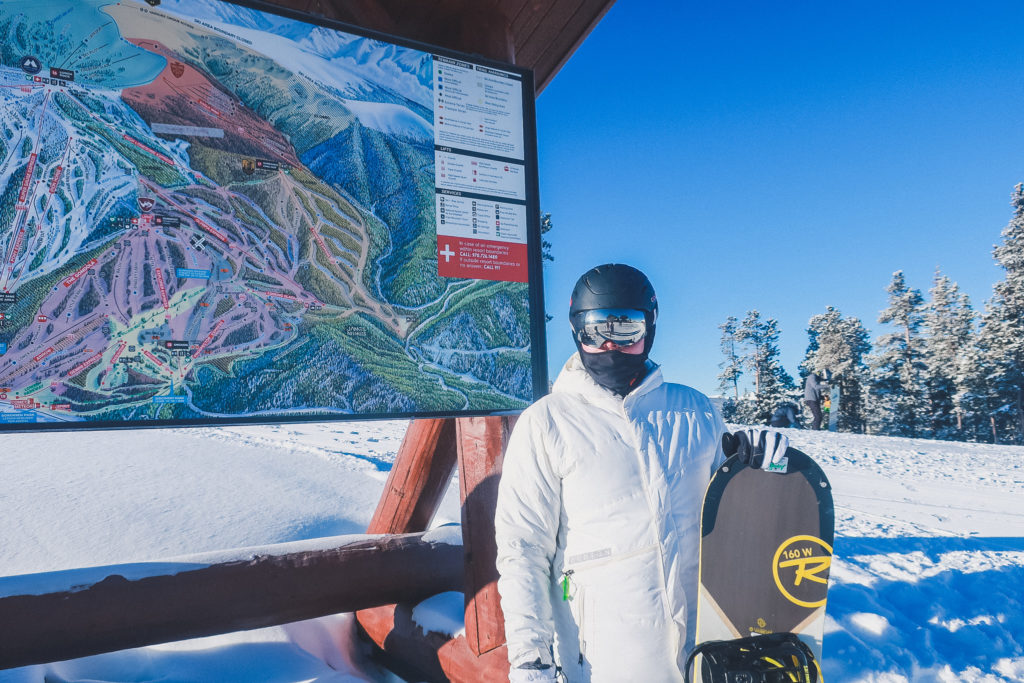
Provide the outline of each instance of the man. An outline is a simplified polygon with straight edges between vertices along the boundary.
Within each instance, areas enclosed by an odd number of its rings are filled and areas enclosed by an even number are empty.
[[[812,415],[811,429],[815,430],[819,430],[821,426],[823,415],[821,404],[825,386],[817,374],[812,372],[807,377],[805,381],[804,394],[804,401]]]
[[[753,430],[733,438],[709,398],[691,388],[663,381],[659,366],[648,360],[658,318],[658,301],[646,275],[627,265],[607,264],[588,271],[576,284],[570,304],[570,322],[578,352],[568,360],[549,394],[524,411],[511,436],[505,457],[496,510],[497,560],[512,683],[683,681],[682,666],[693,639],[696,603],[700,508],[710,476],[724,460],[723,435],[730,452],[738,447],[748,460],[756,458],[750,442],[760,443],[764,467],[779,460],[787,445],[785,438],[771,440],[764,458],[764,437]]]

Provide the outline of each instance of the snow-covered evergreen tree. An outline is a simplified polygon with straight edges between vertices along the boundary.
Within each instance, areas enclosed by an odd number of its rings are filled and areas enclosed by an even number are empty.
[[[823,378],[827,374],[831,376],[831,386],[838,386],[840,394],[840,403],[838,415],[838,427],[840,431],[864,432],[866,424],[865,403],[869,372],[864,358],[871,350],[868,332],[857,317],[844,318],[841,312],[829,305],[824,314],[816,315],[810,319],[807,330],[809,343],[801,369],[802,379],[813,371]]]
[[[994,374],[987,362],[987,355],[976,343],[966,347],[956,360],[956,374],[954,382],[957,389],[953,398],[954,416],[957,421],[959,436],[955,438],[967,441],[986,442],[993,441],[991,418],[994,409],[999,403],[989,378]]]
[[[739,399],[738,380],[743,373],[742,366],[742,360],[739,354],[737,334],[738,330],[738,321],[736,317],[730,315],[725,322],[718,327],[722,331],[721,342],[721,349],[725,359],[719,366],[723,370],[718,376],[721,391],[732,393],[734,401]]]
[[[994,248],[994,257],[1006,273],[1004,279],[994,285],[994,293],[983,316],[979,342],[990,370],[990,385],[997,402],[991,415],[996,421],[996,430],[1001,442],[1024,443],[1024,186],[1017,184],[1012,195],[1013,216],[1002,232],[1003,243]]]
[[[750,424],[762,424],[768,421],[773,411],[778,405],[795,400],[793,379],[783,368],[779,359],[780,353],[778,342],[780,334],[777,320],[770,318],[762,318],[758,310],[751,310],[737,329],[736,336],[741,345],[743,362],[754,382],[754,396],[752,401],[748,400],[739,401],[735,420]]]
[[[720,347],[725,358],[719,366],[723,370],[718,376],[720,390],[725,394],[721,407],[722,416],[725,420],[743,422],[737,416],[740,403],[738,379],[743,373],[743,361],[739,354],[738,321],[734,316],[729,316],[726,322],[718,326],[722,333]]]
[[[871,431],[889,435],[917,436],[921,433],[924,393],[922,373],[924,352],[921,331],[924,319],[923,298],[919,290],[908,287],[902,271],[896,271],[888,287],[889,306],[880,313],[878,322],[893,326],[895,331],[881,335],[875,344],[875,353],[867,360],[871,371],[871,384],[868,420]]]
[[[971,365],[960,364],[963,358],[977,356],[969,353],[974,345],[974,330],[976,315],[966,294],[961,293],[958,285],[937,269],[924,315],[923,328],[924,337],[923,376],[926,409],[922,413],[922,435],[940,439],[965,439],[970,431],[964,432],[964,404],[970,402],[968,386],[975,386]]]

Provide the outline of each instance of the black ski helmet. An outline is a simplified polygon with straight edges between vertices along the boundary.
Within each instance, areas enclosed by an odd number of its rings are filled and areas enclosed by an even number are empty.
[[[575,331],[576,315],[583,311],[604,308],[626,308],[644,311],[649,331],[645,338],[645,354],[649,352],[653,341],[658,309],[657,299],[653,286],[643,272],[629,265],[612,263],[595,267],[583,274],[575,285],[570,302],[569,317]]]

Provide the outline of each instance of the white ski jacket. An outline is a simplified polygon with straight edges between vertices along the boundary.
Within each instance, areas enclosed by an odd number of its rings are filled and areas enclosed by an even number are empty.
[[[560,666],[570,683],[682,681],[682,664],[692,640],[696,606],[700,508],[709,477],[724,460],[720,444],[726,425],[707,397],[688,387],[664,382],[659,367],[648,360],[649,372],[643,383],[623,399],[602,388],[589,376],[576,353],[565,365],[550,394],[526,409],[515,426],[505,456],[496,509],[497,566],[511,667],[538,660]]]

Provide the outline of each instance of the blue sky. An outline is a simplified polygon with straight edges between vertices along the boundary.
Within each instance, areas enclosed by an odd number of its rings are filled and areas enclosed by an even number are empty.
[[[755,308],[780,322],[783,365],[794,377],[807,346],[806,322],[830,305],[865,322],[873,337],[883,331],[877,321],[893,271],[904,270],[909,285],[927,292],[938,266],[982,308],[1001,273],[990,255],[1010,217],[1009,194],[1024,177],[1024,47],[1020,39],[1024,5],[1009,2],[705,3],[653,0],[619,0],[537,101],[541,207],[553,215],[553,262],[545,270],[549,365],[552,379],[572,350],[565,314],[574,280],[593,265],[611,261],[631,263],[648,273],[659,294],[661,316],[652,358],[662,364],[668,379],[717,393],[720,322]]]

